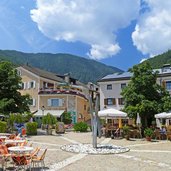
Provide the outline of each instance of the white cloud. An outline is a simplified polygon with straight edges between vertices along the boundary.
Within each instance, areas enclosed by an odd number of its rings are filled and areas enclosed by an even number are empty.
[[[139,20],[136,26],[135,30],[132,34],[133,43],[137,48],[139,50],[144,54],[149,54],[150,56],[151,57],[158,54],[162,53],[170,49],[171,49],[171,18],[170,20],[171,12],[171,1],[167,0],[144,0],[144,2],[146,2],[148,6],[148,10],[140,16]]]
[[[147,60],[147,58],[143,58],[140,60],[140,64],[141,63]]]
[[[45,0],[37,0],[37,9],[31,10],[31,16],[33,21],[36,22],[40,31],[49,38],[57,40],[57,41],[64,40],[68,42],[73,42],[80,41],[87,44],[91,45],[89,56],[94,59],[100,59],[114,55],[119,52],[120,48],[116,39],[116,33],[118,29],[123,28],[128,26],[132,20],[136,19],[138,15],[140,4],[140,0],[122,0],[118,1],[110,0],[101,1],[97,0],[53,0],[49,1]]]

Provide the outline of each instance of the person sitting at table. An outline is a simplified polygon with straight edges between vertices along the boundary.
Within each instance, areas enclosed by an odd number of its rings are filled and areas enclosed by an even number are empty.
[[[161,138],[164,139],[166,138],[166,130],[165,126],[162,126],[160,130]]]
[[[101,129],[102,132],[102,136],[105,136],[106,134],[106,128],[104,124],[103,127]]]

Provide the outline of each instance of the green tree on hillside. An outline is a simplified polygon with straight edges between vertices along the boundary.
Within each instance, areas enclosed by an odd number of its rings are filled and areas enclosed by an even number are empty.
[[[21,78],[17,73],[17,71],[10,62],[6,62],[2,61],[0,63],[0,112],[5,114],[9,114],[10,112],[15,113],[19,112],[20,113],[27,111],[29,111],[29,106],[30,100],[29,95],[23,95],[23,97],[19,91],[18,91],[21,87]]]
[[[169,94],[163,87],[156,83],[157,77],[157,72],[153,72],[151,65],[147,62],[146,62],[141,65],[136,65],[129,71],[134,74],[133,75],[127,87],[124,88],[121,94],[122,94],[125,100],[125,104],[124,109],[128,114],[131,117],[136,118],[137,113],[139,113],[141,117],[143,126],[149,126],[149,125],[154,117],[154,114],[156,114],[160,112],[167,111],[171,110],[171,98]]]

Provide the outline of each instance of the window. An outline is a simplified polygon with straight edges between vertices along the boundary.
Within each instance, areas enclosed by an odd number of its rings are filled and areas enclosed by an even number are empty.
[[[24,83],[19,83],[20,89],[23,90],[24,88]]]
[[[120,105],[124,105],[124,99],[123,98],[119,98],[118,101],[119,106]]]
[[[108,84],[110,85],[107,85],[107,90],[112,90],[112,84]]]
[[[125,88],[126,87],[126,83],[121,83],[121,89]]]
[[[32,98],[34,99],[31,99],[31,103],[30,106],[35,106],[36,104],[36,99]]]
[[[48,106],[54,107],[58,107],[63,106],[63,99],[48,99]]]
[[[21,75],[21,70],[17,70],[17,73],[20,77]]]
[[[166,88],[167,90],[171,90],[171,81],[166,81]]]
[[[86,110],[86,105],[84,105],[84,110]]]
[[[83,116],[80,112],[78,116],[79,119],[83,119]]]
[[[104,99],[104,105],[115,105],[116,103],[115,98],[106,98],[108,99]]]
[[[36,82],[35,81],[31,81],[27,83],[27,87],[28,89],[32,88],[36,88],[35,87]]]

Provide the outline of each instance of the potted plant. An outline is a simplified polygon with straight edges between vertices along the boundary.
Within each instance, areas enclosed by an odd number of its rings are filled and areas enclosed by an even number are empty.
[[[129,140],[130,136],[130,127],[126,125],[124,126],[123,126],[122,130],[123,128],[123,134],[126,139]]]
[[[154,132],[151,128],[147,128],[144,130],[144,134],[145,136],[147,141],[151,141],[151,137],[153,136]]]
[[[48,135],[52,135],[52,129],[53,125],[57,124],[56,123],[56,119],[52,114],[48,113],[47,115],[43,117],[42,122],[45,126],[46,124],[46,131]]]

